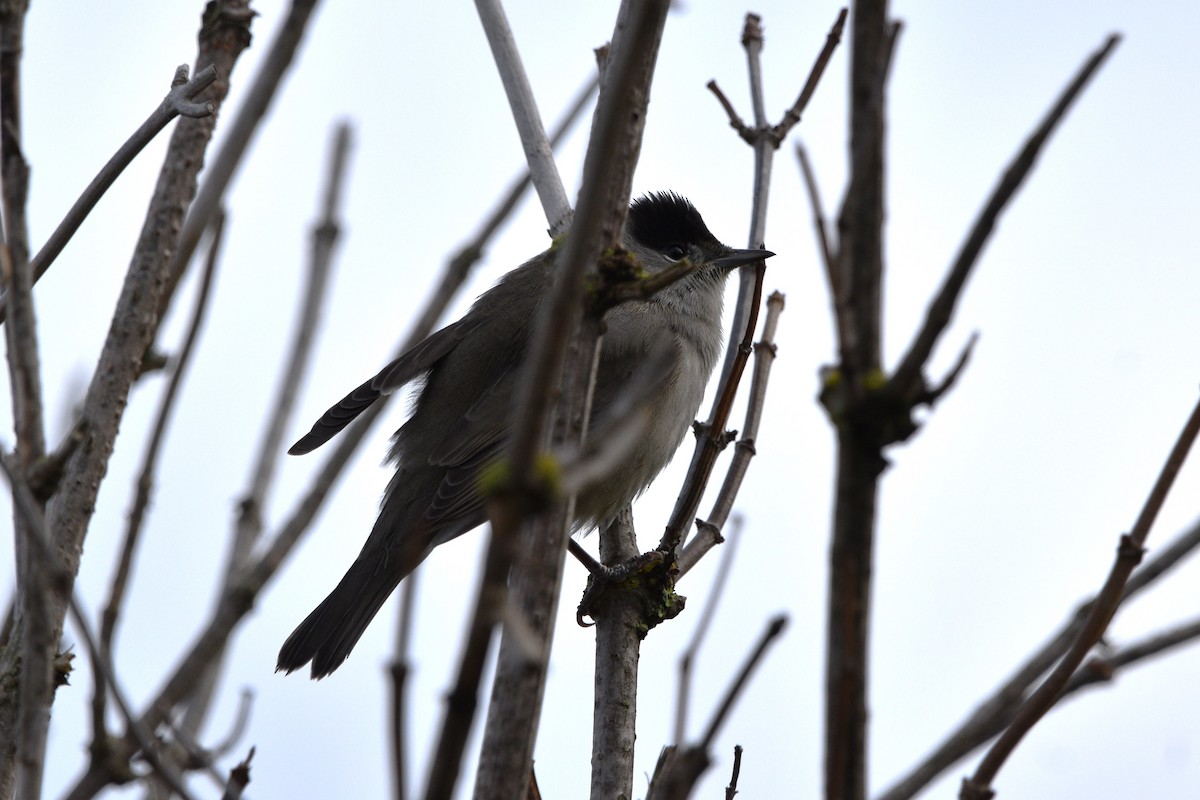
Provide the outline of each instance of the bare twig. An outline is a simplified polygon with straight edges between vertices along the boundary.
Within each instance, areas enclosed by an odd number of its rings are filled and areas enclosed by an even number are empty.
[[[553,236],[565,232],[569,225],[571,209],[548,142],[530,85],[512,33],[499,0],[476,0],[476,7],[495,60],[524,149],[531,176]]]
[[[715,464],[717,456],[726,444],[725,429],[735,396],[737,387],[752,349],[752,338],[757,319],[757,310],[761,302],[762,277],[765,270],[765,262],[759,262],[755,269],[755,280],[753,284],[753,301],[741,345],[733,352],[736,356],[731,364],[727,380],[721,383],[718,396],[708,422],[696,425],[697,446],[685,483],[659,545],[658,549],[675,556],[692,522]]]
[[[741,517],[735,516],[724,549],[711,585],[707,594],[705,605],[697,621],[693,636],[678,660],[678,682],[675,725],[673,744],[682,745],[686,734],[687,716],[691,685],[691,666],[716,614],[716,610],[729,576],[743,527]]]
[[[186,334],[160,402],[145,450],[118,562],[114,571],[107,601],[101,617],[100,644],[107,656],[111,658],[116,627],[149,503],[160,453],[182,381],[189,363],[209,303],[226,218],[221,214],[216,218],[208,255]],[[107,747],[108,734],[105,723],[106,685],[97,674],[92,703],[93,749]],[[94,668],[98,669],[98,662],[93,661]]]
[[[697,431],[697,440],[685,483],[658,547],[674,554],[690,528],[718,455],[723,446],[724,430],[742,372],[747,360],[761,300],[765,265],[759,264],[756,268],[739,270],[739,290],[726,351],[719,378],[717,396],[707,420]],[[733,125],[753,147],[755,160],[749,247],[762,247],[765,240],[766,219],[773,155],[780,142],[767,122],[762,91],[761,55],[763,43],[761,18],[754,14],[747,14],[742,35],[742,43],[746,51],[752,104],[755,121],[753,135],[747,139],[746,129],[728,101],[712,82],[710,88],[722,103]],[[794,110],[808,103],[839,37],[828,38],[824,49],[816,61]],[[834,31],[838,30],[841,23],[835,22]]]
[[[54,548],[63,560],[61,568],[72,577],[77,573],[85,537],[132,384],[140,374],[142,362],[162,318],[156,313],[163,294],[168,263],[184,212],[195,188],[195,178],[216,119],[211,116],[199,119],[184,119],[175,127],[143,229],[127,275],[82,408],[87,440],[67,462],[61,484],[71,490],[57,492],[47,506],[47,526],[55,535]],[[231,0],[206,17],[201,30],[197,72],[213,63],[219,76],[228,76],[236,59],[249,40],[249,11]],[[219,106],[229,86],[220,78],[203,92],[204,98]],[[61,625],[70,591],[49,599],[55,621]],[[92,765],[83,783],[102,783],[108,779]],[[6,730],[4,719],[0,719],[0,730]],[[0,717],[8,715],[0,708]]]
[[[104,194],[136,156],[177,116],[196,118],[211,115],[216,108],[211,101],[191,102],[193,98],[217,79],[216,68],[210,64],[189,80],[187,64],[177,67],[170,89],[159,105],[99,171],[31,261],[34,283],[45,273]],[[0,322],[5,318],[6,308],[0,303]]]
[[[742,139],[752,144],[754,135],[753,130],[743,121],[731,102],[720,88],[715,79],[710,81],[705,85],[713,94],[727,115],[730,126],[736,131]]]
[[[1091,57],[1064,91],[1006,171],[977,218],[936,297],[927,310],[925,320],[889,382],[890,388],[900,396],[913,396],[918,390],[921,372],[938,340],[950,322],[959,297],[974,266],[999,217],[1033,168],[1039,154],[1070,108],[1120,41],[1120,35],[1113,34]]]
[[[787,615],[779,615],[770,620],[753,652],[748,657],[714,713],[704,734],[699,741],[699,746],[707,750],[711,745],[753,672],[757,667],[774,641],[785,630],[788,620]]]
[[[21,106],[21,64],[27,3],[15,2],[0,5],[0,208],[3,217],[0,237],[0,278],[14,308],[14,321],[5,334],[17,453],[22,477],[45,455],[45,442],[39,350],[29,257],[27,210],[29,171],[22,149]],[[12,690],[4,693],[5,717],[16,722],[0,740],[0,793],[33,798],[41,797],[50,712],[54,696],[54,661],[57,645],[51,595],[62,588],[51,583],[52,560],[32,556],[26,543],[34,538],[33,521],[18,515],[14,521],[18,602],[15,628],[24,635],[11,640],[0,662],[4,675],[20,676]],[[40,521],[41,502],[36,509]]]
[[[1020,708],[1011,724],[989,750],[972,776],[964,781],[960,795],[964,800],[994,796],[990,787],[999,770],[1025,735],[1056,703],[1072,675],[1103,634],[1122,599],[1125,585],[1144,552],[1144,545],[1150,529],[1191,447],[1200,433],[1200,401],[1198,401],[1169,455],[1130,533],[1122,536],[1115,562],[1080,631],[1070,648],[1047,678]]]
[[[698,522],[698,533],[680,552],[676,560],[679,578],[688,573],[710,549],[721,542],[720,530],[729,514],[755,451],[755,441],[765,404],[766,391],[776,350],[774,342],[775,330],[784,306],[784,296],[776,291],[767,300],[767,315],[760,340],[754,348],[755,362],[742,437],[735,446],[735,452],[720,491],[707,520]]]
[[[784,307],[784,295],[776,290],[767,299],[767,313],[759,341],[754,346],[755,365],[751,381],[746,412],[740,438],[735,445],[735,453],[720,490],[706,521],[719,529],[723,527],[731,512],[734,501],[748,470],[750,459],[755,455],[758,433],[764,409],[770,375],[777,351],[775,340],[777,326]]]
[[[796,153],[813,213],[813,223],[820,248],[820,254],[825,270],[830,293],[833,318],[839,346],[850,339],[848,332],[843,329],[848,322],[847,315],[844,310],[845,296],[837,267],[837,257],[834,252],[822,203],[814,171],[803,144],[798,142],[796,146]]]
[[[1061,628],[1053,634],[1047,642],[1015,669],[1011,676],[987,698],[925,758],[878,798],[880,800],[909,800],[945,771],[1002,731],[1038,681],[1060,658],[1077,636],[1095,600],[1094,596],[1081,605]],[[1126,585],[1122,604],[1126,603],[1166,574],[1200,546],[1200,519],[1193,526],[1175,538],[1135,571]]]
[[[244,790],[250,781],[250,763],[255,753],[255,748],[251,747],[246,758],[231,770],[230,777],[222,800],[238,800],[242,797]]]
[[[862,800],[866,795],[866,706],[871,577],[879,477],[885,465],[879,445],[866,435],[871,415],[837,422],[838,454],[831,544],[826,656],[824,789],[826,796],[849,800]],[[850,93],[850,176],[839,217],[838,280],[846,298],[844,330],[853,338],[840,344],[843,390],[856,402],[865,394],[862,379],[880,370],[882,311],[885,95],[896,29],[887,19],[887,4],[881,0],[856,0],[852,25]]]
[[[176,773],[161,760],[149,729],[136,723],[124,694],[116,681],[115,672],[106,653],[102,651],[73,592],[66,588],[66,604],[86,651],[98,668],[99,674],[107,684],[120,714],[130,726],[130,733],[145,749],[145,755],[152,768],[185,800],[190,800],[191,796]],[[69,585],[69,575],[57,564],[40,506],[27,487],[19,478],[8,457],[0,453],[0,469],[12,487],[16,511],[25,521],[26,541],[31,560],[39,562],[48,584],[60,590]],[[20,789],[25,791],[32,787],[40,790],[40,775],[34,784],[29,777],[21,782]],[[23,765],[25,769],[41,769],[41,765],[30,762]]]
[[[287,14],[266,52],[258,72],[249,84],[235,115],[224,128],[221,147],[209,163],[205,164],[204,179],[183,223],[169,268],[167,292],[162,293],[158,311],[161,319],[174,295],[174,288],[182,277],[203,232],[210,224],[222,203],[225,192],[253,137],[277,94],[283,78],[291,66],[318,0],[294,0],[288,6]],[[250,17],[254,12],[240,2],[223,4],[221,12],[233,26],[241,22],[248,29]]]
[[[737,794],[737,785],[740,774],[741,762],[744,748],[740,745],[735,745],[734,750],[734,757],[730,782],[726,789],[725,800],[733,800]]]
[[[787,617],[781,614],[771,620],[753,651],[742,666],[715,712],[703,736],[696,744],[683,748],[671,747],[665,748],[657,766],[647,794],[647,800],[683,800],[691,796],[694,787],[699,778],[711,763],[709,752],[717,734],[755,669],[772,643],[786,627]]]
[[[815,93],[816,88],[836,49],[840,43],[848,13],[847,8],[843,7],[827,35],[826,43],[819,54],[801,91],[792,107],[786,111],[782,120],[770,131],[777,144],[781,144],[791,130],[800,122],[803,112]]]

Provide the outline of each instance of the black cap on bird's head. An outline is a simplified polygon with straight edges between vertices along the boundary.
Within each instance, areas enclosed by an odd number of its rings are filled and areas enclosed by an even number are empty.
[[[684,197],[674,192],[653,192],[634,201],[630,208],[626,224],[627,235],[637,244],[662,254],[673,262],[687,256],[696,247],[708,257],[703,260],[713,266],[730,269],[770,257],[773,253],[763,250],[736,250],[724,245],[709,230],[697,209]]]
[[[696,208],[684,197],[673,192],[656,192],[637,199],[632,204],[628,215],[627,228],[631,236],[641,244],[655,250],[661,250],[675,243],[718,244],[719,240],[710,232]]]

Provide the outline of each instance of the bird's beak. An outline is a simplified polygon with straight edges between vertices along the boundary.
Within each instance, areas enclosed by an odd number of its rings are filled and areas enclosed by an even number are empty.
[[[731,249],[727,254],[712,261],[710,265],[722,268],[731,269],[753,263],[774,256],[773,252],[761,249]]]

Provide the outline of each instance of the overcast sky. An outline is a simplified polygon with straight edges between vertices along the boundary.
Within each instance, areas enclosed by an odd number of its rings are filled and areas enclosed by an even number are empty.
[[[969,370],[913,441],[895,449],[883,484],[872,637],[870,786],[878,793],[928,750],[1104,580],[1120,533],[1129,528],[1200,388],[1200,284],[1195,233],[1200,6],[1190,3],[1081,2],[937,3],[895,2],[904,23],[890,93],[885,359],[893,366],[997,175],[1081,63],[1114,30],[1126,38],[1057,133],[986,250],[934,365],[945,370],[974,330],[982,335]],[[298,437],[326,407],[386,363],[449,254],[471,234],[523,162],[502,91],[471,6],[360,1],[325,4],[227,199],[231,218],[213,307],[163,459],[153,512],[116,654],[120,674],[136,703],[152,694],[208,612],[298,299],[330,130],[342,118],[356,127],[344,230],[315,364],[291,430]],[[736,566],[697,672],[693,735],[770,615],[786,610],[792,621],[724,729],[701,797],[721,796],[735,742],[746,747],[740,785],[745,797],[818,797],[821,785],[825,588],[833,454],[831,430],[815,398],[818,367],[833,360],[827,299],[791,141],[777,157],[766,243],[773,251],[766,287],[787,294],[773,382],[755,460],[737,507],[747,520]],[[256,746],[251,797],[383,797],[388,791],[385,671],[395,624],[390,603],[337,674],[321,683],[272,673],[279,644],[343,574],[367,534],[389,473],[380,464],[404,407],[396,403],[340,483],[304,543],[240,630],[208,740],[223,738],[243,686],[256,698],[243,747]],[[24,59],[24,141],[32,172],[30,226],[36,248],[101,165],[158,103],[177,64],[192,61],[201,3],[32,3]],[[752,157],[703,85],[715,77],[742,114],[750,115],[740,32],[746,10],[763,15],[768,106],[776,120],[797,94],[839,6],[771,0],[754,5],[685,3],[669,18],[634,193],[671,188],[690,197],[719,239],[746,247]],[[1066,703],[1028,737],[996,782],[1001,797],[1183,797],[1200,785],[1200,648],[1192,647]],[[167,141],[163,134],[118,181],[36,291],[50,432],[57,441],[98,353]],[[572,622],[585,571],[569,563],[536,764],[544,797],[582,798],[589,779],[592,634]],[[423,746],[439,721],[483,537],[473,533],[437,551],[423,572],[410,735]],[[565,4],[541,0],[508,9],[545,119],[552,120],[593,70],[592,49],[609,39],[616,2]],[[98,614],[132,494],[130,482],[163,381],[152,377],[135,390],[86,546],[78,594]],[[692,611],[652,632],[643,646],[636,796],[670,732],[676,655],[690,636],[716,562],[712,557],[679,585]],[[836,208],[845,180],[847,48],[840,49],[798,131],[814,159],[827,208]],[[1126,643],[1198,613],[1200,572],[1194,562],[1119,615],[1110,641]],[[82,669],[54,705],[48,797],[71,785],[86,762],[88,673]],[[539,204],[526,197],[446,321],[504,273],[548,245]],[[1200,467],[1189,464],[1150,537],[1153,550],[1196,517]],[[282,16],[283,2],[260,1],[253,45],[235,69],[230,106],[235,110]],[[635,509],[645,545],[658,539],[685,464],[675,463]],[[266,519],[279,522],[322,462],[321,454],[288,461]],[[587,124],[564,147],[560,168],[571,199],[577,192]],[[928,796],[949,797],[974,760],[951,772]],[[174,348],[187,304],[179,303],[163,341]],[[424,783],[425,747],[414,755],[413,774]]]

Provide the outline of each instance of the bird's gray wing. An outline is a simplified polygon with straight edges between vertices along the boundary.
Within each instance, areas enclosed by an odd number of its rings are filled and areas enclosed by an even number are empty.
[[[477,518],[483,508],[483,499],[479,491],[478,481],[481,470],[502,455],[513,426],[514,395],[521,368],[517,365],[504,371],[492,384],[467,410],[452,433],[445,437],[429,455],[429,464],[445,468],[445,472],[425,514],[427,520],[434,524],[462,518]]]
[[[478,319],[465,318],[434,333],[404,353],[329,409],[313,425],[310,431],[293,445],[288,452],[292,455],[306,454],[319,447],[339,432],[381,396],[391,393],[429,370],[459,344],[467,334],[478,325]]]

